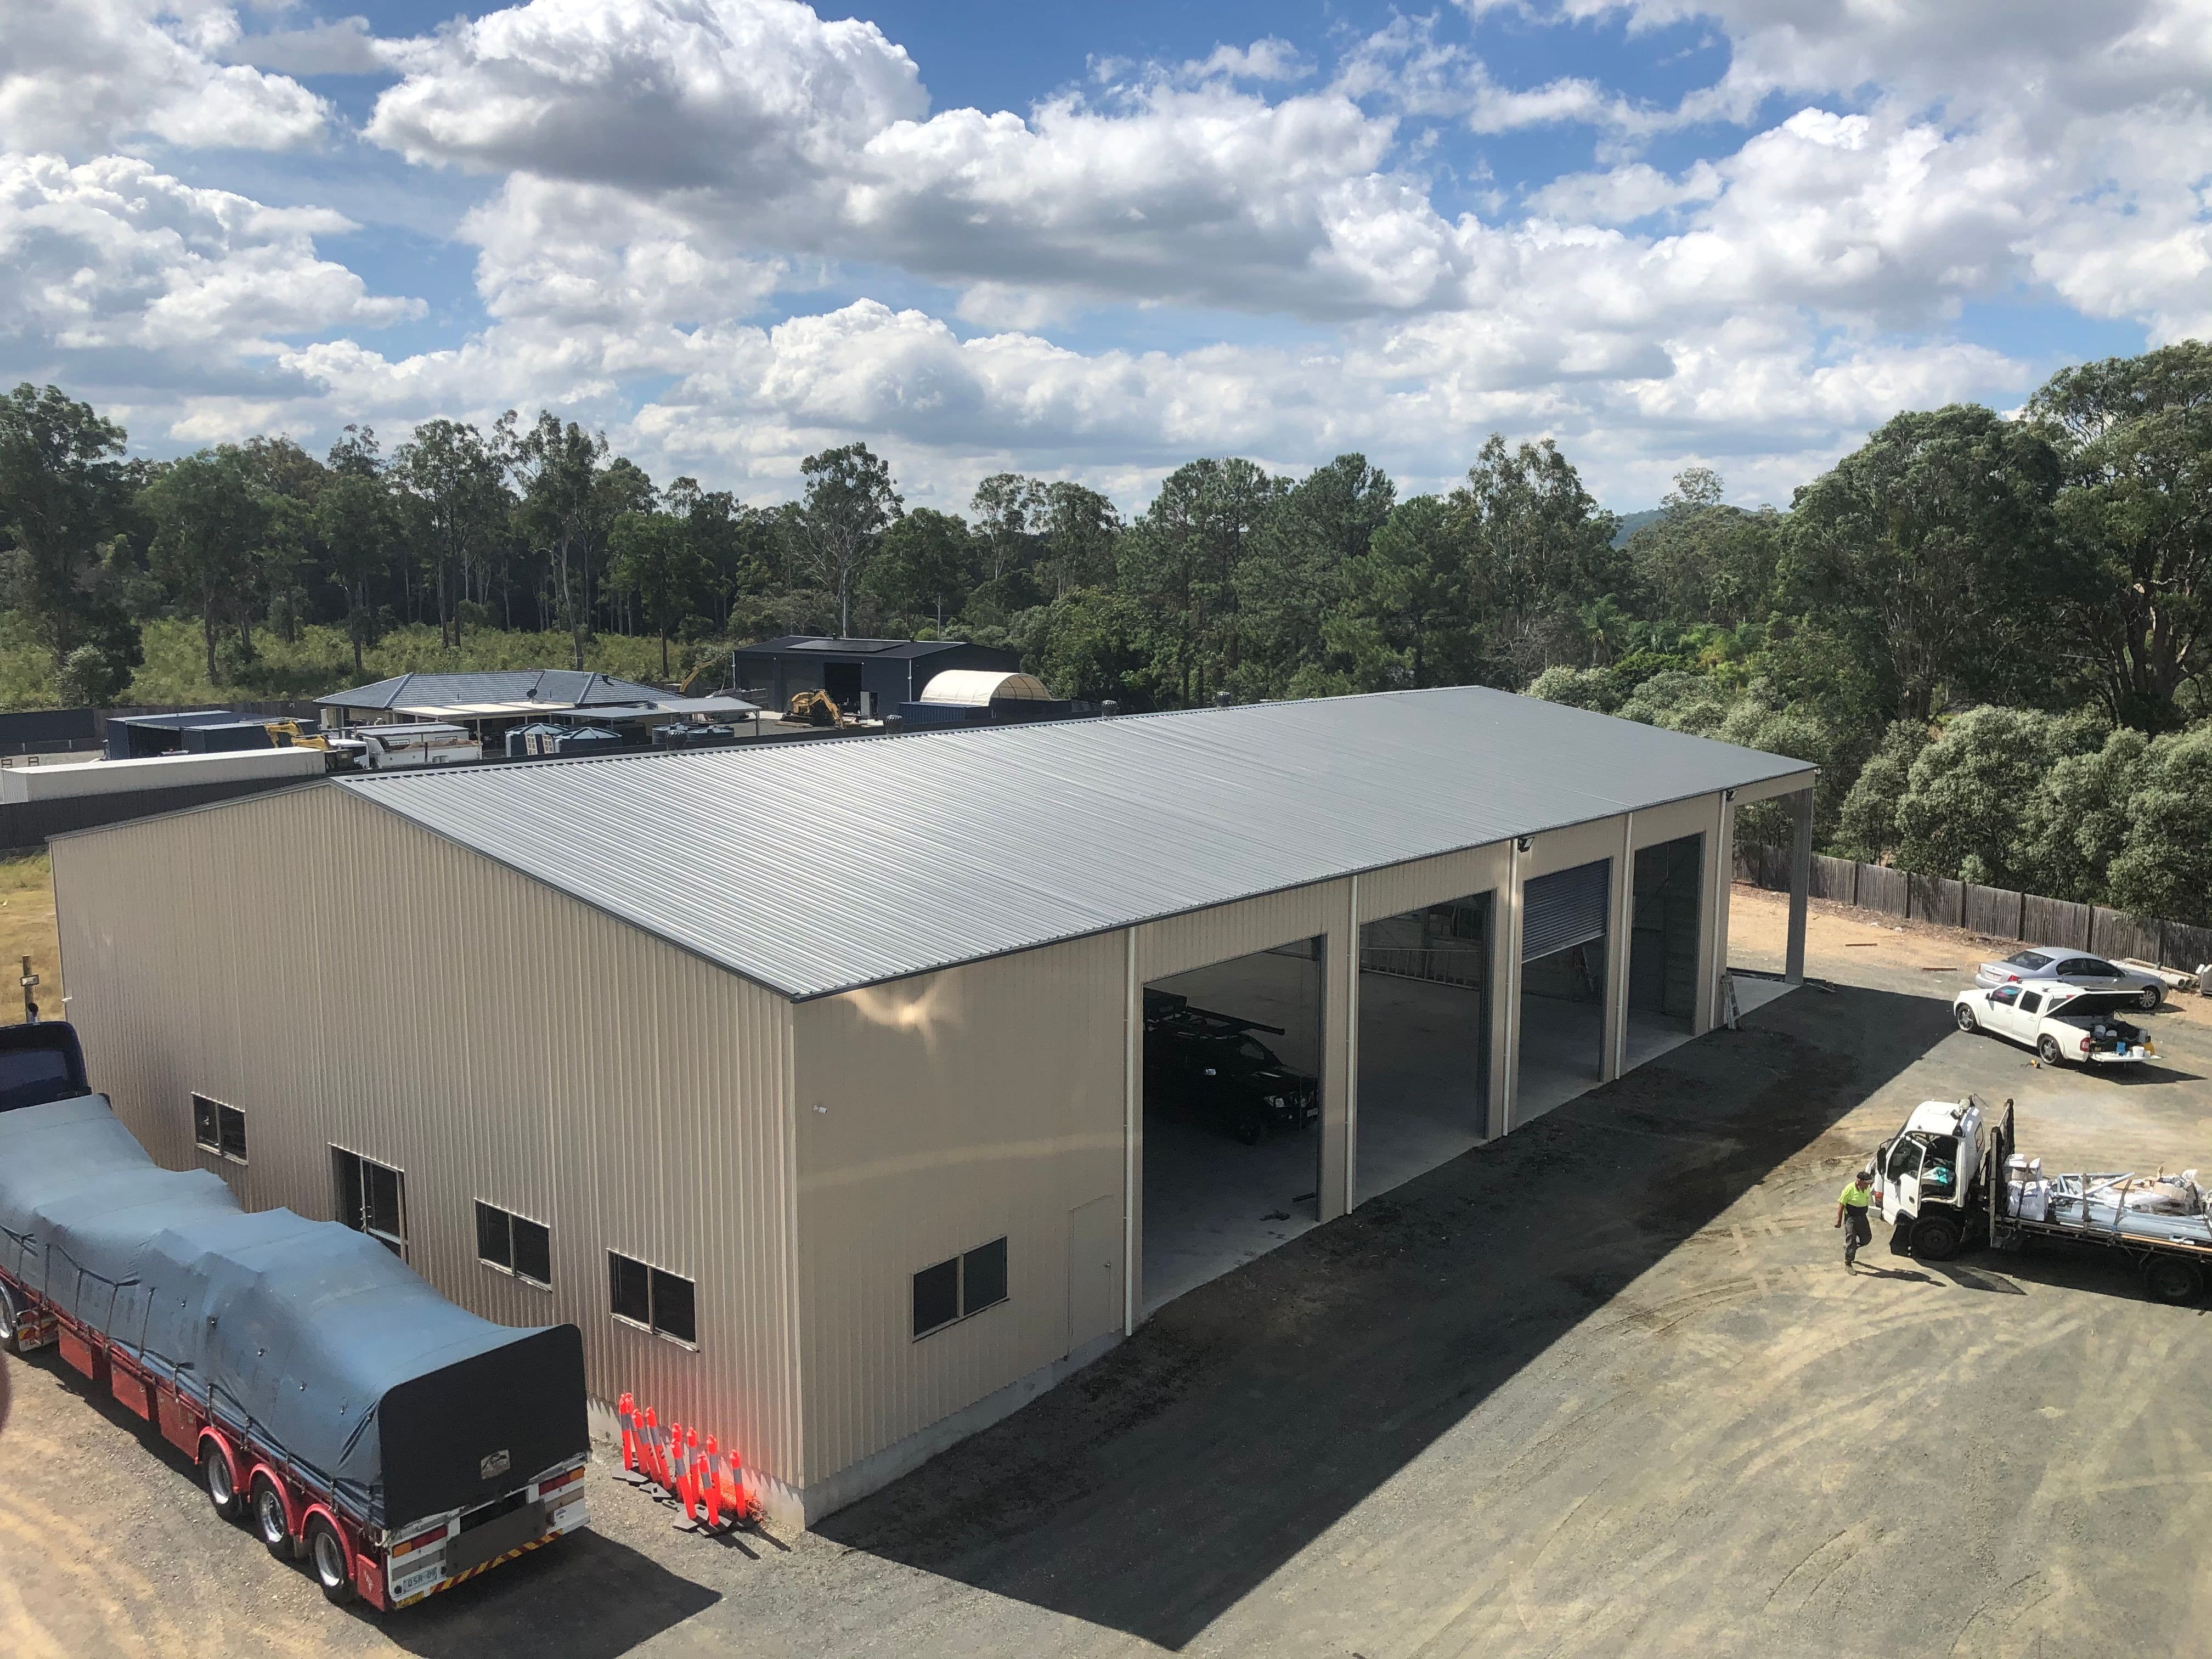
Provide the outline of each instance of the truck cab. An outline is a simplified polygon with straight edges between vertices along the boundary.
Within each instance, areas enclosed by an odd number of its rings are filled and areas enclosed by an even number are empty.
[[[1972,1095],[1961,1102],[1927,1101],[1916,1107],[1897,1134],[1884,1143],[1875,1152],[1876,1206],[1894,1225],[1896,1247],[1933,1260],[1945,1260],[1957,1253],[1980,1213],[1984,1174],[1990,1162],[1997,1127],[1985,1104]]]

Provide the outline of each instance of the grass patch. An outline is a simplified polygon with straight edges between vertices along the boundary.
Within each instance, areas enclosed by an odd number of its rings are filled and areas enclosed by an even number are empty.
[[[142,631],[145,660],[131,684],[126,700],[137,704],[185,705],[314,697],[404,673],[569,667],[572,659],[571,639],[562,631],[479,629],[467,633],[458,647],[445,647],[434,626],[416,625],[394,630],[364,654],[364,670],[357,677],[343,629],[319,625],[304,628],[298,641],[288,643],[268,629],[254,632],[255,658],[233,681],[210,682],[200,627],[188,619],[149,623]],[[602,634],[586,643],[585,667],[633,680],[649,681],[659,673],[659,640]],[[9,665],[0,652],[0,696],[10,689]]]
[[[43,1018],[59,1018],[64,1016],[51,856],[46,853],[0,860],[0,971],[12,982],[20,957],[30,957],[32,971],[41,977],[36,994]],[[14,1023],[21,1018],[21,992],[11,985],[0,992],[0,1024]]]

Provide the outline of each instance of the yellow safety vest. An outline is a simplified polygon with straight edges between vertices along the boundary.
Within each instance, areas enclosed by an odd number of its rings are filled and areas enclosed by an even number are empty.
[[[1869,1206],[1871,1195],[1871,1188],[1860,1187],[1853,1182],[1844,1188],[1838,1200],[1841,1205],[1851,1207],[1865,1208]]]

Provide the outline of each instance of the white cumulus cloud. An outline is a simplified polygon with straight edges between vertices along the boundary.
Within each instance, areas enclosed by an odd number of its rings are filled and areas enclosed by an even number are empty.
[[[192,0],[70,0],[69,4],[11,0],[0,7],[0,148],[84,155],[142,136],[185,147],[281,149],[309,143],[323,133],[330,113],[325,103],[288,76],[217,59],[241,32],[233,8]]]
[[[274,209],[232,192],[189,186],[142,161],[114,156],[74,166],[58,156],[0,153],[0,265],[11,274],[11,303],[0,325],[17,352],[41,355],[125,347],[180,364],[221,365],[280,355],[285,336],[384,326],[420,314],[419,301],[374,295],[352,270],[318,256],[314,239],[354,228],[341,216],[324,210]]]

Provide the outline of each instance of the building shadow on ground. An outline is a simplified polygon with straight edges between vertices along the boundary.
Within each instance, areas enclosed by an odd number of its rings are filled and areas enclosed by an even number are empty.
[[[483,1577],[376,1622],[383,1634],[398,1647],[427,1659],[491,1659],[492,1656],[558,1652],[565,1659],[617,1659],[721,1600],[720,1594],[669,1571],[650,1558],[600,1533],[586,1529],[501,1566]]]
[[[1130,1340],[1026,1408],[817,1528],[830,1540],[1179,1650],[1449,1431],[1510,1376],[1951,1033],[1949,1007],[1932,1000],[1839,986],[1832,996],[1791,995],[1566,1105],[1167,1305]],[[1838,1163],[1866,1150],[1838,1141]]]

